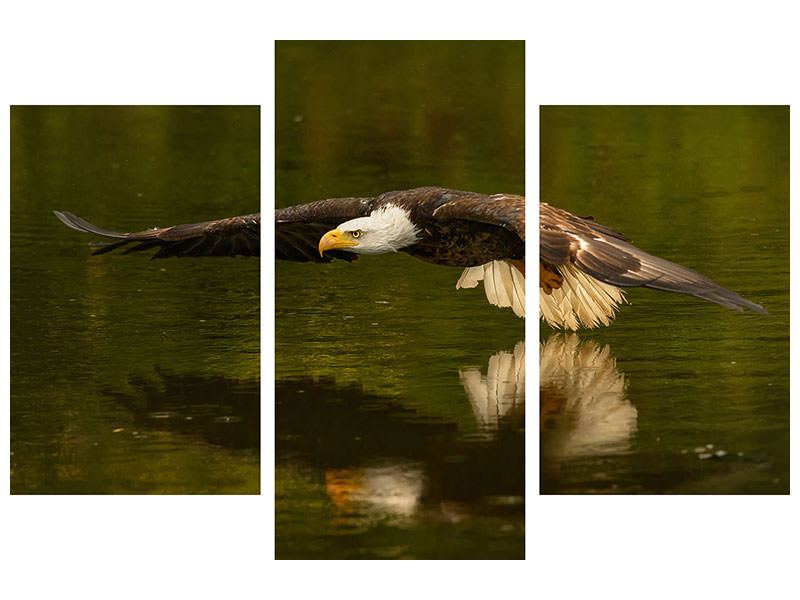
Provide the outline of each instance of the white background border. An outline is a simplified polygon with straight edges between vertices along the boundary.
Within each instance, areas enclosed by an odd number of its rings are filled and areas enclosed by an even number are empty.
[[[517,597],[598,598],[777,598],[797,595],[797,501],[787,496],[626,497],[538,496],[538,428],[528,427],[527,561],[483,562],[477,567],[468,561],[392,562],[274,561],[273,477],[274,441],[272,246],[266,242],[262,271],[262,493],[260,497],[8,496],[8,460],[2,465],[7,489],[2,501],[2,580],[9,598],[77,597],[84,598],[222,598],[272,594],[294,598],[506,598]],[[274,39],[526,39],[526,150],[529,227],[535,227],[533,202],[538,192],[539,104],[791,104],[796,97],[798,42],[796,18],[790,2],[582,2],[537,4],[518,2],[348,2],[248,3],[170,2],[145,0],[134,3],[68,2],[19,3],[3,9],[3,71],[5,104],[261,104],[262,135],[262,210],[268,215],[274,199]],[[9,156],[9,142],[2,145],[5,207],[3,256],[3,350],[7,366],[9,344]],[[528,351],[529,389],[536,390],[537,353]],[[4,424],[9,423],[9,376],[2,378]],[[539,321],[528,319],[528,340],[534,340]],[[7,109],[2,120],[8,141],[10,119]],[[8,429],[2,427],[2,448],[8,448]],[[271,239],[269,217],[264,240]]]

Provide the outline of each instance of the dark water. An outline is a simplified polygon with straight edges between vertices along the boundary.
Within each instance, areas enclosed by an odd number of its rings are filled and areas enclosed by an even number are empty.
[[[788,108],[562,108],[541,109],[541,200],[620,229],[642,249],[691,267],[767,308],[769,316],[738,312],[687,297],[648,290],[632,290],[613,327],[567,336],[555,334],[543,324],[540,339],[541,492],[548,493],[785,493],[789,492],[789,216],[789,169]]]
[[[67,229],[52,215],[52,209],[69,210],[107,229],[129,231],[255,212],[259,205],[259,108],[104,108],[34,107],[11,109],[11,491],[17,493],[255,493],[259,491],[259,261],[248,259],[174,259],[151,261],[148,253],[92,255],[88,242],[100,241]]]
[[[401,254],[362,258],[352,264],[311,265],[280,262],[276,264],[276,556],[280,558],[518,558],[524,557],[524,321],[487,304],[482,289],[455,291],[460,270],[430,265]],[[276,203],[280,206],[345,195],[373,195],[389,190],[434,185],[484,192],[524,192],[524,46],[520,43],[291,43],[276,46]]]

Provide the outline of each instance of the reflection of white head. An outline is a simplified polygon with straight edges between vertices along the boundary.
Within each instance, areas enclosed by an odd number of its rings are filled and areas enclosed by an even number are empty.
[[[326,490],[333,501],[338,513],[346,516],[346,520],[352,524],[365,525],[375,522],[399,524],[416,513],[424,490],[425,478],[423,470],[417,463],[401,461],[395,462],[388,461],[384,464],[326,471]]]
[[[320,254],[327,250],[338,249],[360,254],[381,254],[398,251],[415,243],[419,237],[419,231],[411,220],[408,211],[392,204],[387,204],[372,212],[370,216],[353,219],[343,223],[333,230],[328,232],[320,239],[319,246]]]

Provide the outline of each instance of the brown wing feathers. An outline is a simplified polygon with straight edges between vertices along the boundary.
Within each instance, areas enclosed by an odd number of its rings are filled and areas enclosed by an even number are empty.
[[[433,217],[440,220],[469,218],[474,221],[491,225],[499,225],[518,235],[524,243],[525,237],[525,200],[523,196],[508,194],[497,194],[488,197],[480,194],[465,194],[461,192],[449,192],[455,196],[452,200],[447,200],[444,194],[445,201],[433,211]],[[455,194],[464,194],[464,196],[459,196]]]
[[[746,308],[762,314],[767,314],[763,307],[747,300],[738,294],[719,285],[708,278],[690,269],[649,254],[621,240],[613,240],[609,243],[599,242],[588,243],[587,248],[577,251],[575,263],[583,271],[604,282],[622,287],[634,287],[638,286],[690,295],[741,311]],[[605,264],[615,265],[608,269]]]
[[[540,204],[540,254],[542,259],[557,267],[570,262],[584,272],[605,283],[622,287],[643,287],[686,294],[739,310],[746,308],[762,314],[767,314],[763,307],[748,300],[690,269],[647,253],[629,243],[621,233],[609,228],[545,204]]]
[[[70,228],[85,233],[120,240],[120,241],[103,246],[92,254],[102,254],[132,243],[137,244],[125,250],[126,253],[158,248],[152,258],[217,256],[260,256],[260,213],[198,223],[177,225],[172,227],[150,229],[134,233],[122,233],[102,229],[69,212],[53,211],[59,220]]]

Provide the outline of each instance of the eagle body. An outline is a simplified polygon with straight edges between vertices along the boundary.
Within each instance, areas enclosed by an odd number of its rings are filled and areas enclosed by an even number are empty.
[[[459,267],[470,267],[496,260],[511,259],[522,260],[524,256],[524,243],[517,235],[502,228],[489,232],[484,224],[465,220],[453,220],[442,224],[432,223],[424,229],[424,235],[413,245],[402,250],[415,257],[430,263]]]
[[[483,279],[489,301],[499,306],[510,306],[518,316],[524,316],[525,200],[523,196],[504,194],[488,195],[436,187],[426,187],[409,190],[388,192],[375,197],[333,198],[275,210],[276,258],[304,262],[329,262],[335,258],[352,261],[360,254],[377,254],[400,251],[430,263],[466,269],[456,287],[474,287]]]
[[[329,262],[334,258],[354,260],[353,254],[333,249],[320,256],[317,250],[319,240],[325,232],[349,220],[368,216],[389,205],[402,209],[418,231],[418,241],[399,250],[431,263],[461,267],[472,266],[506,258],[524,259],[524,197],[502,194],[493,196],[434,187],[427,187],[403,191],[392,191],[370,198],[333,198],[276,210],[276,258],[299,261]]]
[[[583,327],[589,328],[610,324],[619,305],[625,302],[623,287],[642,287],[686,294],[741,311],[746,308],[762,314],[767,314],[763,308],[691,269],[649,254],[633,245],[623,234],[609,227],[597,223],[590,217],[579,217],[544,203],[540,203],[540,317],[554,327],[574,330]]]
[[[124,254],[157,248],[152,258],[226,256],[260,256],[260,213],[202,222],[150,229],[134,233],[126,233],[104,230],[69,212],[53,211],[57,218],[64,224],[74,230],[93,235],[119,240],[118,242],[104,245],[92,254],[103,254],[131,243],[136,244],[124,251]]]

